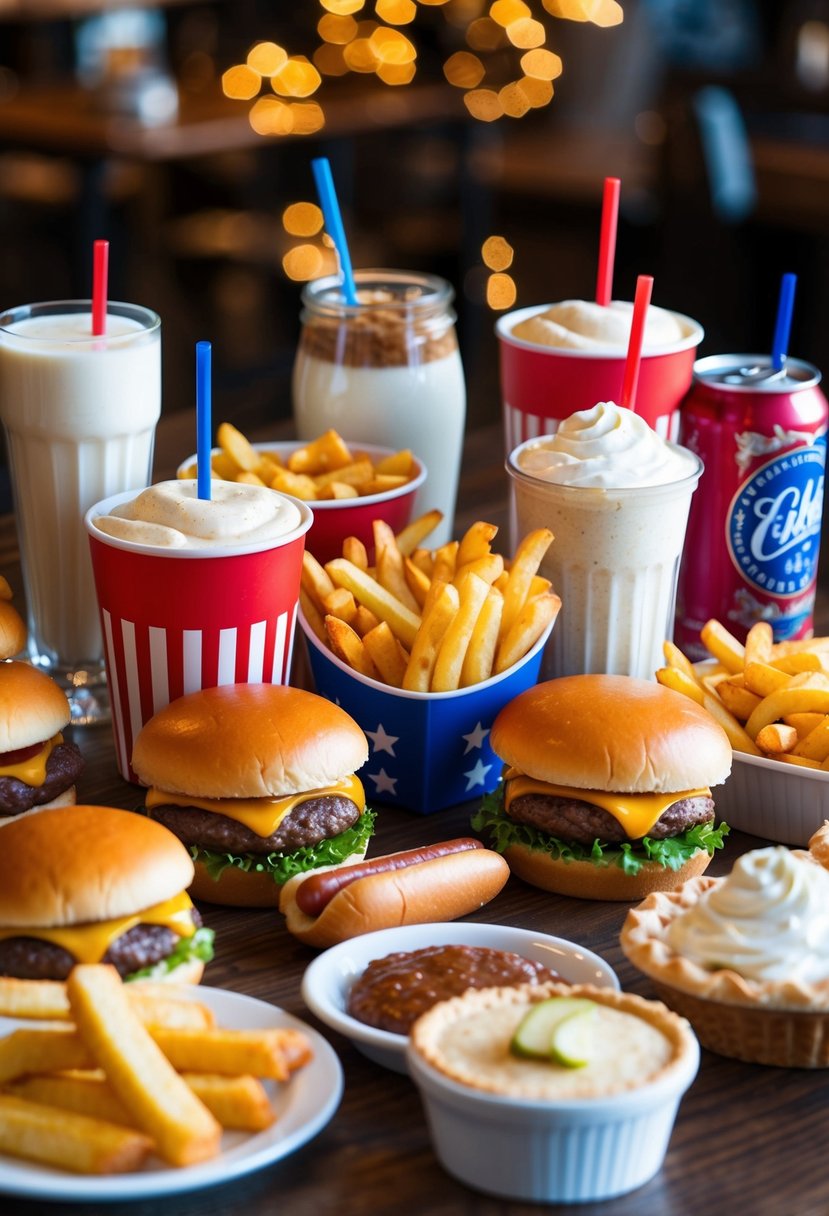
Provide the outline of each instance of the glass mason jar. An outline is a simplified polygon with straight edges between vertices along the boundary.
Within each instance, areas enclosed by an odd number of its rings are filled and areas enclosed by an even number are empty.
[[[293,374],[293,412],[299,438],[309,440],[334,427],[348,442],[381,444],[395,449],[410,448],[426,467],[428,476],[415,501],[414,514],[436,507],[444,513],[441,525],[429,538],[430,545],[440,545],[451,537],[463,442],[466,404],[465,382],[456,336],[452,286],[437,276],[394,270],[364,270],[354,273],[359,303],[350,306],[345,302],[339,277],[331,276],[307,284],[302,293],[302,331]]]

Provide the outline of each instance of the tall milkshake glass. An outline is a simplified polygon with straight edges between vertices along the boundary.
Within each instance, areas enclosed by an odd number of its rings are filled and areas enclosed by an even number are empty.
[[[28,614],[30,661],[56,678],[68,692],[74,724],[89,724],[110,718],[97,603],[83,516],[92,504],[114,493],[144,487],[150,479],[155,428],[161,409],[160,319],[153,311],[132,304],[108,303],[105,334],[92,334],[92,302],[86,299],[19,306],[0,314],[0,416],[6,436]]]

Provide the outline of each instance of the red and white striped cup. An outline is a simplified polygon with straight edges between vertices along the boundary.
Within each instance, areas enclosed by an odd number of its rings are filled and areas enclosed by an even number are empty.
[[[234,683],[287,683],[289,678],[305,536],[314,518],[307,504],[294,500],[302,515],[298,528],[276,539],[252,545],[167,550],[115,538],[98,529],[94,521],[137,494],[132,491],[106,498],[89,509],[85,516],[100,614],[118,768],[125,780],[138,782],[130,763],[134,738],[145,722],[170,701],[199,689]]]
[[[601,400],[619,402],[627,353],[598,348],[594,351],[538,345],[512,335],[516,325],[549,307],[537,305],[503,314],[494,326],[499,340],[505,444],[505,456],[523,441],[556,432],[560,422],[575,412],[590,409]],[[643,348],[636,398],[636,410],[662,438],[676,442],[679,434],[679,406],[691,384],[694,360],[703,335],[702,327],[690,318],[674,312],[686,335],[671,346]]]

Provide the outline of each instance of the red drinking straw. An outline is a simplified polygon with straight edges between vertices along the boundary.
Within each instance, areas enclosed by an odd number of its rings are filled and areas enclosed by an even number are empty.
[[[606,307],[611,302],[620,191],[620,178],[606,177],[604,183],[597,281],[596,286],[596,303]]]
[[[620,404],[623,408],[635,409],[635,400],[639,374],[646,316],[652,293],[653,277],[646,275],[638,276],[634,301],[632,322],[624,373]]]
[[[93,281],[92,304],[92,331],[95,336],[105,334],[106,330],[109,242],[105,240],[95,240],[93,247]]]

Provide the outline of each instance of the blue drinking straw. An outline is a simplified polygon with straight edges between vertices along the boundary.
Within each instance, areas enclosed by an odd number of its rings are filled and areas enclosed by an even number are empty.
[[[358,302],[349,251],[329,161],[324,157],[312,159],[312,168],[318,195],[324,218],[326,229],[333,242],[338,255],[343,281],[343,291],[347,305],[355,306]]]
[[[787,356],[793,310],[794,298],[797,276],[792,273],[787,273],[782,276],[778,308],[772,346],[772,366],[775,371],[781,371],[785,367]]]
[[[197,421],[197,494],[199,499],[211,500],[212,397],[211,380],[211,363],[212,347],[209,341],[199,341],[196,345],[196,399]]]

